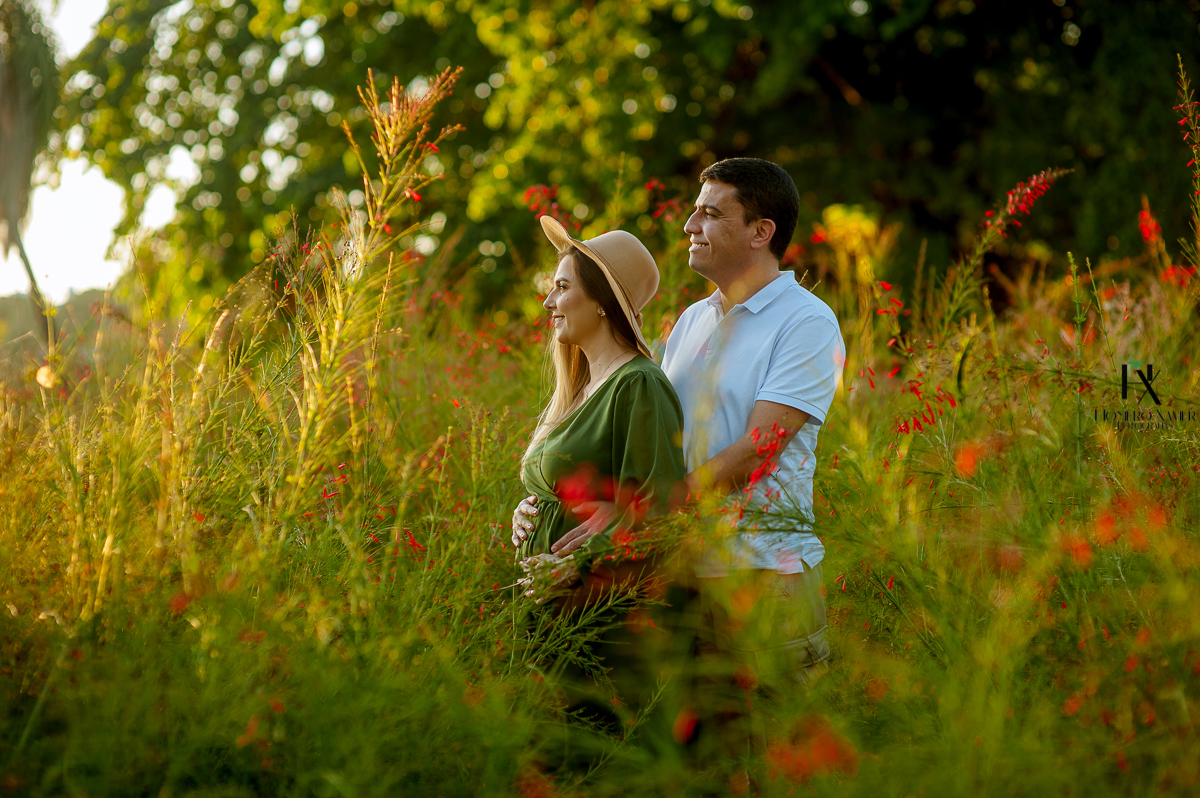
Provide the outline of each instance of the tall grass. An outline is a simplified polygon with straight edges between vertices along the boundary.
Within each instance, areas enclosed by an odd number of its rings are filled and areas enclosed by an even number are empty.
[[[88,350],[67,348],[0,407],[0,788],[29,795],[447,795],[692,794],[741,790],[742,761],[696,761],[655,743],[649,711],[624,713],[617,733],[565,712],[566,669],[583,670],[612,691],[591,641],[615,617],[634,635],[658,635],[625,593],[582,616],[557,618],[516,598],[508,520],[521,493],[517,461],[543,395],[541,327],[477,319],[445,277],[452,248],[426,259],[399,251],[408,205],[431,177],[422,168],[431,111],[457,78],[447,72],[422,96],[364,91],[375,151],[363,156],[365,213],[339,200],[341,222],[325,236],[283,235],[276,255],[233,288],[207,319],[104,313],[89,332]],[[819,256],[834,266],[814,289],[839,310],[851,359],[821,438],[814,518],[828,551],[824,567],[835,660],[803,691],[751,703],[769,744],[748,761],[759,794],[1189,794],[1200,786],[1197,746],[1200,682],[1198,444],[1195,393],[1196,282],[1153,235],[1142,258],[1007,279],[1012,304],[997,317],[981,289],[983,257],[1004,225],[985,227],[972,258],[911,291],[885,283],[886,229],[839,236],[831,214]],[[1164,429],[1119,429],[1111,414],[1128,408],[1183,414]],[[670,522],[694,538],[719,533],[720,512],[699,512]],[[1135,378],[1123,400],[1120,366],[1154,367],[1157,406]],[[564,747],[581,752],[588,765],[556,771],[550,764]],[[1184,96],[1185,120],[1196,131],[1195,106]]]

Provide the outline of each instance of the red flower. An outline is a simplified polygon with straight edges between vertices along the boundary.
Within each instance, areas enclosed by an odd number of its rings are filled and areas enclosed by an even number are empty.
[[[176,615],[183,613],[190,604],[193,597],[185,591],[180,591],[171,598],[168,605],[171,612]]]
[[[673,725],[672,736],[677,743],[682,745],[690,741],[695,731],[698,719],[696,711],[689,707],[685,707],[678,714]]]
[[[630,530],[622,527],[617,529],[612,533],[611,540],[613,545],[623,550],[627,556],[631,554],[633,545],[637,540]]]
[[[1118,530],[1116,526],[1116,520],[1111,513],[1105,512],[1096,518],[1095,527],[1093,537],[1097,544],[1101,546],[1107,546],[1113,544],[1121,534],[1121,530]]]
[[[968,443],[960,446],[955,455],[955,468],[962,477],[972,477],[977,469],[977,464],[986,451],[984,446],[974,443]]]
[[[1139,229],[1146,244],[1152,244],[1159,240],[1161,236],[1161,228],[1159,224],[1152,214],[1147,204],[1139,213]]]
[[[252,715],[248,722],[243,734],[236,739],[235,743],[238,747],[242,747],[254,740],[257,734],[259,723],[258,715]]]
[[[1190,279],[1196,272],[1196,267],[1188,267],[1172,265],[1160,274],[1160,280],[1165,283],[1182,287],[1186,286]]]
[[[657,219],[662,217],[669,223],[674,223],[682,213],[682,209],[678,198],[659,203],[651,218]]]
[[[801,783],[809,781],[813,776],[838,773],[852,776],[857,774],[858,754],[852,743],[833,730],[823,718],[811,717],[802,721],[803,727],[786,741],[778,741],[768,746],[767,757],[771,779],[782,775],[790,781]]]
[[[1063,550],[1071,556],[1077,566],[1083,569],[1088,569],[1093,558],[1092,548],[1088,542],[1078,537],[1072,536],[1065,539],[1062,543]]]
[[[1021,568],[1023,561],[1023,555],[1020,547],[1015,544],[1007,544],[998,549],[996,554],[997,558],[997,563],[1002,570],[1013,573],[1018,572]]]
[[[547,204],[555,199],[557,194],[557,186],[547,186],[542,184],[538,184],[528,188],[524,193],[523,197],[525,202],[529,205],[529,209],[535,211],[539,210],[544,204]]]
[[[1005,204],[998,215],[988,212],[984,214],[990,219],[984,223],[985,228],[999,232],[1001,236],[1005,235],[1004,226],[1010,222],[1018,227],[1022,224],[1012,217],[1018,213],[1029,214],[1035,201],[1046,193],[1055,181],[1070,171],[1065,169],[1047,169],[1033,176],[1026,182],[1019,182],[1017,187],[1007,192]]]
[[[804,248],[798,243],[789,245],[783,257],[780,261],[780,266],[789,266],[798,262],[804,253]]]
[[[1139,527],[1135,526],[1127,530],[1128,538],[1131,547],[1136,551],[1145,551],[1148,547],[1148,541],[1144,531]]]
[[[405,528],[404,531],[408,539],[407,544],[414,552],[422,552],[427,551],[427,547],[419,544],[413,535],[410,529]]]
[[[573,472],[559,479],[555,486],[555,492],[559,499],[565,506],[569,507],[585,502],[595,501],[600,496],[596,484],[598,473],[594,465],[590,463],[585,463]]]

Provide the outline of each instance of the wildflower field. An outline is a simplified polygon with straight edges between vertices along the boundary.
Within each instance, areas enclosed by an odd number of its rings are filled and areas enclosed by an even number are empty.
[[[114,301],[4,386],[0,426],[0,795],[704,795],[1185,795],[1200,792],[1200,512],[1196,340],[1198,226],[1182,244],[1164,241],[1149,203],[1142,212],[1143,255],[1114,261],[1058,252],[1013,277],[985,270],[985,256],[1068,174],[1050,169],[1023,182],[981,219],[977,249],[955,264],[916,263],[913,283],[888,282],[895,231],[858,210],[833,206],[793,253],[804,283],[837,312],[849,354],[842,384],[821,434],[815,496],[834,652],[831,666],[802,690],[769,699],[745,688],[767,746],[741,759],[695,761],[683,746],[695,722],[683,709],[669,722],[678,750],[658,744],[650,712],[623,712],[619,731],[565,714],[559,688],[565,664],[581,664],[605,678],[587,643],[595,627],[549,614],[517,597],[509,521],[521,493],[518,460],[547,388],[537,277],[552,259],[549,248],[527,254],[513,309],[482,317],[471,310],[472,277],[439,253],[425,257],[403,244],[430,222],[408,211],[431,179],[422,159],[456,133],[426,129],[433,108],[454,89],[449,69],[421,95],[363,93],[374,135],[365,148],[362,210],[334,196],[341,220],[313,236],[281,229],[273,254],[205,312],[171,316],[151,298],[130,312]],[[664,288],[647,313],[650,339],[705,288],[688,270],[682,246],[657,252]],[[662,526],[684,542],[728,531],[707,496]],[[608,599],[634,637],[659,635],[631,593]],[[658,205],[664,240],[679,240],[687,197]],[[1184,77],[1179,128],[1193,147],[1200,124]],[[553,186],[526,195],[535,212],[558,213]],[[581,751],[587,767],[554,767],[553,750]],[[621,199],[615,195],[607,219],[620,221]]]

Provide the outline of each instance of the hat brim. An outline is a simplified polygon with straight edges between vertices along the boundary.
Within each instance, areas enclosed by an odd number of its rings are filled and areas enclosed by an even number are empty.
[[[616,276],[614,271],[604,258],[584,243],[571,237],[563,224],[550,216],[544,214],[540,219],[541,225],[547,237],[559,253],[575,249],[582,252],[600,267],[620,305],[635,335],[638,348],[642,355],[654,359],[650,348],[643,335],[640,322],[640,309],[634,308],[628,291]]]

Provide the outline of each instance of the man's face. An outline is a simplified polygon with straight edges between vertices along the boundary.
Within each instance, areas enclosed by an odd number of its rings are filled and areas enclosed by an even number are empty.
[[[689,266],[700,275],[719,283],[724,276],[738,274],[753,254],[752,240],[755,232],[754,226],[745,222],[744,208],[737,197],[737,189],[729,184],[710,180],[704,183],[695,204],[695,209],[683,228],[691,243],[689,250]]]

